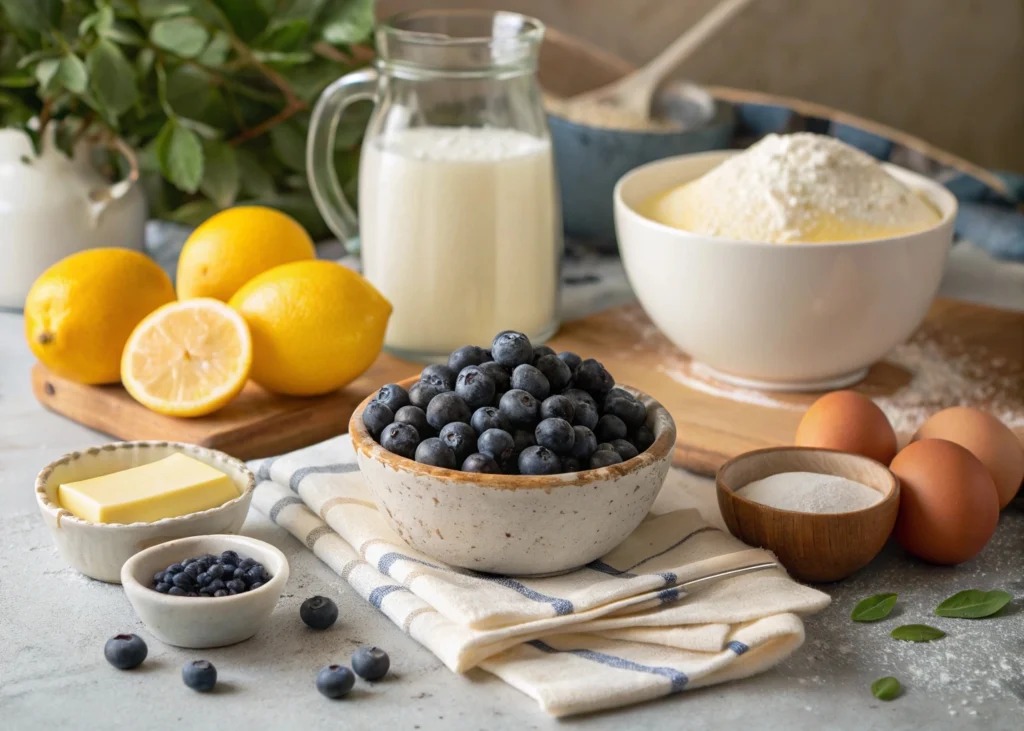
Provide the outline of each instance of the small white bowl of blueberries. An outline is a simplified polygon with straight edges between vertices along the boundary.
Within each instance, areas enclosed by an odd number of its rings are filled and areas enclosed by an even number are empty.
[[[572,570],[602,556],[624,540],[648,514],[669,469],[675,440],[675,425],[667,410],[651,397],[627,386],[617,386],[612,375],[596,360],[531,344],[524,334],[506,330],[495,337],[489,349],[469,345],[452,352],[447,363],[427,366],[419,377],[384,386],[358,406],[349,425],[363,478],[396,531],[406,542],[428,556],[464,568],[509,575],[539,575]]]

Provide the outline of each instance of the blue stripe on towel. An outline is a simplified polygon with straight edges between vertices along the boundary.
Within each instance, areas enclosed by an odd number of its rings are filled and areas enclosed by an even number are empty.
[[[637,575],[630,572],[648,561],[666,554],[677,548],[694,536],[711,531],[719,530],[712,526],[704,526],[691,532],[670,546],[659,552],[642,559],[626,569],[617,569],[599,560],[594,561],[586,565],[587,568],[622,578],[632,578]],[[676,582],[676,575],[670,572],[660,574],[665,578],[667,584]]]
[[[680,598],[680,593],[678,589],[673,588],[669,588],[658,593],[657,598],[663,603],[670,603],[676,601]]]
[[[389,552],[382,555],[378,561],[378,570],[385,575],[390,575],[390,568],[398,561],[406,561],[439,570],[446,571],[452,571],[447,567],[441,566],[422,560],[400,554],[396,552]]]
[[[290,479],[290,486],[292,490],[297,491],[299,485],[304,478],[311,474],[342,474],[358,471],[358,464],[354,462],[351,463],[341,463],[325,465],[304,467],[296,470]]]
[[[260,481],[267,481],[271,480],[271,468],[278,457],[271,457],[262,461],[257,472],[257,476]]]
[[[750,647],[744,643],[737,641],[732,641],[727,644],[726,648],[734,652],[738,656],[743,654],[749,651]]]
[[[294,495],[281,498],[276,502],[273,505],[268,513],[269,519],[276,524],[279,513],[286,507],[290,505],[302,505],[303,503],[302,499]]]
[[[480,576],[480,577],[504,587],[511,589],[528,599],[539,602],[549,603],[555,610],[558,617],[574,613],[574,605],[568,600],[542,594],[513,579],[500,576]]]
[[[598,559],[586,565],[585,567],[595,571],[622,578],[633,578],[637,575],[627,572],[629,571],[620,571],[617,569]]]
[[[397,591],[409,591],[406,587],[398,585],[386,585],[374,589],[369,595],[368,600],[371,605],[380,610],[383,599],[390,594]]]
[[[685,673],[669,667],[645,665],[612,655],[595,651],[582,649],[560,650],[551,646],[539,639],[526,643],[543,652],[551,654],[564,653],[570,654],[617,669],[648,673],[660,676],[671,681],[671,692],[675,693],[683,690],[688,682],[688,678]]]

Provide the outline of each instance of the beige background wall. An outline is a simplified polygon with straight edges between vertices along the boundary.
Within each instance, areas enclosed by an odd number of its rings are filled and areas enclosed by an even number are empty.
[[[977,163],[1024,172],[1024,0],[757,0],[695,56],[679,75],[698,81],[783,94],[820,102],[900,128]],[[552,26],[578,36],[639,65],[650,58],[714,4],[714,0],[379,0],[381,14],[427,7],[483,7],[516,10],[537,16]]]

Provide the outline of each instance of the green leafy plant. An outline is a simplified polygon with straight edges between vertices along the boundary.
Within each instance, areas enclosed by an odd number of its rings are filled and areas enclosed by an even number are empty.
[[[891,700],[895,698],[900,694],[902,687],[899,680],[891,676],[887,676],[879,679],[872,683],[871,688],[873,695],[880,700]]]
[[[67,151],[81,138],[120,138],[137,150],[144,184],[155,215],[192,224],[241,200],[273,205],[298,217],[317,237],[327,233],[310,197],[305,176],[305,141],[311,107],[322,90],[332,81],[367,62],[373,52],[367,45],[374,25],[373,0],[0,0],[0,126],[25,129],[39,145],[42,130],[54,124],[58,144]],[[347,116],[337,134],[336,165],[347,193],[352,195],[358,163],[358,146],[367,117],[365,108]]]
[[[897,593],[884,593],[869,597],[859,602],[851,613],[851,620],[858,622],[873,622],[886,618],[894,607],[897,600]]]
[[[916,642],[928,642],[946,637],[945,631],[926,625],[920,624],[911,624],[897,627],[890,633],[891,637],[898,640]]]
[[[988,617],[994,615],[1003,609],[1012,599],[1012,595],[1002,590],[983,591],[979,590],[964,590],[952,596],[940,603],[934,611],[936,615],[946,617],[976,619]]]

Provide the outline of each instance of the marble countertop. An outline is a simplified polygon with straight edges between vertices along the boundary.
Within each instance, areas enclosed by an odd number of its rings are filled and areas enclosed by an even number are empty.
[[[745,727],[763,729],[1020,729],[1024,706],[1024,500],[1005,510],[995,539],[979,558],[955,569],[924,566],[890,546],[870,566],[843,583],[821,587],[833,597],[832,607],[807,621],[806,645],[776,668],[754,678],[691,692],[628,709],[558,722],[541,713],[533,701],[481,670],[458,677],[361,599],[292,537],[253,512],[243,531],[279,546],[288,556],[292,570],[288,587],[268,626],[250,640],[234,647],[197,652],[164,646],[145,632],[119,587],[88,580],[63,565],[38,514],[31,487],[40,467],[65,452],[109,441],[106,437],[46,412],[35,402],[29,387],[30,354],[23,341],[21,316],[0,312],[0,655],[0,707],[5,728],[91,729],[129,727],[141,731],[185,724],[192,728],[249,728],[527,729],[583,726],[596,729]],[[972,247],[956,247],[941,294],[1024,311],[1024,265],[996,265]],[[331,662],[346,663],[357,646],[382,645],[391,655],[393,676],[334,703],[320,696],[313,685],[317,669]],[[961,589],[998,587],[1013,592],[1017,600],[1003,616],[984,621],[952,620],[929,616],[936,603]],[[138,671],[119,672],[104,662],[104,640],[118,632],[137,632],[149,641],[150,657]],[[312,633],[297,619],[299,603],[313,594],[331,595],[340,606],[340,622],[326,633]],[[851,623],[848,612],[859,599],[887,590],[901,594],[896,618],[874,625]],[[202,656],[218,666],[219,692],[199,696],[180,682],[180,665]],[[950,636],[932,644],[899,643],[887,637],[892,625],[921,621],[941,626]],[[870,682],[894,674],[906,687],[905,695],[887,704],[872,698]],[[711,481],[694,478],[696,484],[712,490]],[[593,302],[609,299],[596,292]],[[607,276],[622,276],[612,266]]]

